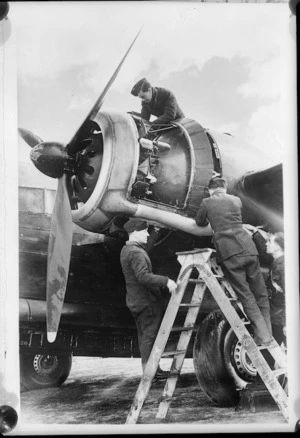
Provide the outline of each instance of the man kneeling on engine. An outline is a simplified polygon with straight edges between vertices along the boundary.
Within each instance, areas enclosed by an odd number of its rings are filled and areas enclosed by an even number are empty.
[[[184,113],[180,108],[174,95],[171,91],[160,87],[152,87],[145,77],[135,84],[131,91],[131,94],[138,97],[142,100],[142,104],[141,117],[149,122],[152,114],[157,117],[153,122],[152,120],[150,131],[160,128],[161,126],[169,123],[177,119],[184,117]]]
[[[209,181],[208,188],[210,197],[203,200],[200,206],[195,219],[198,226],[206,226],[209,222],[214,232],[214,242],[216,249],[217,260],[220,264],[226,277],[230,282],[238,297],[243,306],[245,313],[251,322],[254,332],[254,339],[257,344],[267,346],[272,342],[272,330],[271,326],[268,293],[260,267],[257,250],[252,238],[244,228],[242,222],[242,203],[240,198],[226,193],[227,185],[225,180],[221,178],[213,178]]]
[[[163,318],[165,310],[165,303],[162,289],[167,288],[170,293],[175,292],[177,286],[175,282],[167,277],[153,274],[151,261],[146,251],[146,246],[149,234],[147,229],[148,225],[146,221],[135,219],[130,219],[123,227],[130,237],[121,251],[120,259],[125,279],[127,293],[126,296],[126,303],[134,318],[137,327],[139,347],[141,356],[143,371],[145,367],[149,357]],[[158,368],[155,377],[158,379],[166,378],[169,373]]]

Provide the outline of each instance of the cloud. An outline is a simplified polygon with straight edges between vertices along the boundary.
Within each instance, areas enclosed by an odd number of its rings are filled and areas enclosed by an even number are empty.
[[[265,152],[275,164],[282,162],[285,154],[290,146],[285,143],[286,123],[287,122],[284,110],[279,100],[271,104],[260,107],[255,111],[249,121],[249,127],[245,128],[244,132],[248,139],[248,141],[259,149],[263,149]]]
[[[217,127],[218,131],[225,133],[228,133],[232,135],[235,135],[236,132],[238,132],[240,127],[238,123],[236,122],[228,122],[230,123],[221,124]]]
[[[282,5],[244,5],[205,4],[182,2],[169,3],[154,2],[86,2],[83,7],[81,2],[38,2],[34,5],[18,3],[11,6],[14,21],[19,37],[19,64],[22,75],[40,77],[47,74],[51,78],[56,77],[59,71],[67,70],[74,65],[82,65],[93,62],[99,65],[99,72],[96,68],[91,72],[90,79],[99,78],[99,73],[108,78],[107,72],[111,71],[122,56],[143,23],[143,30],[132,51],[121,75],[129,81],[134,71],[138,74],[142,69],[149,67],[153,53],[160,62],[161,77],[167,76],[170,71],[185,67],[194,63],[201,68],[209,58],[219,56],[227,58],[237,55],[250,58],[255,62],[263,62],[278,46],[282,28],[286,25],[287,7],[279,15],[278,10]],[[226,19],[217,19],[226,14]]]
[[[256,63],[250,66],[249,78],[247,82],[237,89],[238,91],[247,97],[254,96],[263,96],[267,97],[278,98],[281,92],[279,80],[280,80],[282,69],[282,60],[279,55],[267,61],[260,64]]]
[[[161,77],[157,65],[153,62],[150,70],[143,72],[154,85],[164,86],[171,89],[175,94],[181,107],[186,115],[200,121],[205,126],[217,129],[222,129],[224,125],[242,125],[247,123],[258,105],[259,106],[270,102],[270,99],[263,96],[248,96],[239,92],[239,88],[246,84],[249,79],[249,59],[237,56],[230,59],[220,57],[213,57],[206,62],[201,69],[195,64],[180,70],[174,71],[165,78]]]

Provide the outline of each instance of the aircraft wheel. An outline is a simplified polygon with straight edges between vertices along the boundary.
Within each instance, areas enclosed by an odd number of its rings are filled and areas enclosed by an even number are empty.
[[[25,354],[21,354],[20,357],[20,377],[21,391],[46,388],[49,387],[59,387],[65,382],[70,373],[72,362],[72,355]]]
[[[194,342],[193,355],[195,373],[199,384],[201,388],[206,395],[214,404],[222,406],[236,406],[239,400],[239,394],[237,390],[242,388],[255,379],[257,373],[248,356],[229,324],[225,319],[221,311],[217,310],[209,314],[203,321],[199,329]]]

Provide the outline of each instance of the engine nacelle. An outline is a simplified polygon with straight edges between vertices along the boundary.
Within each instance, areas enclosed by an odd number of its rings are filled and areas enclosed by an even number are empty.
[[[116,216],[137,217],[158,223],[167,228],[178,229],[196,235],[211,235],[210,227],[201,228],[197,227],[193,218],[201,201],[205,196],[205,188],[215,169],[215,164],[212,146],[206,133],[202,126],[193,120],[184,118],[177,121],[159,133],[153,142],[153,149],[139,141],[138,123],[132,115],[116,112],[99,112],[92,121],[89,136],[91,142],[82,153],[82,163],[77,174],[70,179],[70,188],[78,201],[77,208],[73,207],[72,214],[73,221],[84,229],[95,232],[102,232],[110,226]],[[170,148],[160,146],[169,144]]]

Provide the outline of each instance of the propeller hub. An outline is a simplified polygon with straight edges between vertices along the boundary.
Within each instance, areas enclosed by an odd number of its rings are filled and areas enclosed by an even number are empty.
[[[61,178],[68,165],[69,157],[65,148],[62,144],[54,142],[44,142],[37,145],[31,150],[30,157],[33,163],[37,169],[46,175],[55,178]]]

